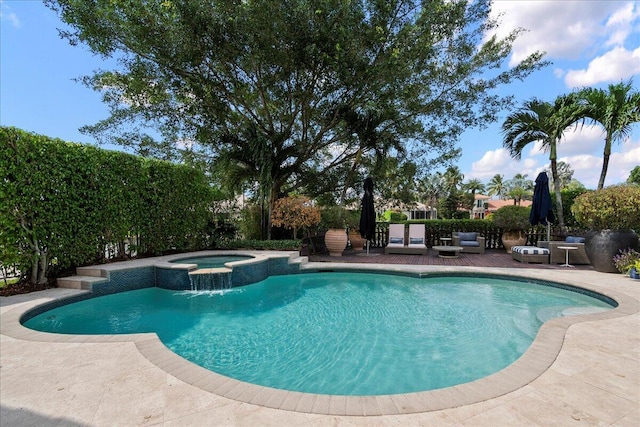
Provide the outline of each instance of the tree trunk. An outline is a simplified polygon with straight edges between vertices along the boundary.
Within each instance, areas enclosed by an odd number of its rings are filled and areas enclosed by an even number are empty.
[[[556,202],[556,207],[558,219],[558,224],[560,228],[562,235],[566,234],[566,228],[564,220],[562,201],[560,186],[560,182],[558,178],[557,167],[557,162],[555,158],[551,159],[551,170],[553,179],[555,196]]]
[[[37,283],[40,284],[46,284],[47,282],[48,257],[48,253],[45,249],[44,251],[41,250],[39,262],[39,266],[38,279]]]
[[[603,164],[598,184],[597,190],[601,190],[604,186],[605,178],[607,173],[609,160],[611,152],[611,137],[607,134],[605,141],[605,146],[603,154]]]
[[[35,252],[33,257],[32,258],[31,272],[30,279],[30,283],[35,284],[37,283],[38,279],[38,277],[39,257],[37,252]]]

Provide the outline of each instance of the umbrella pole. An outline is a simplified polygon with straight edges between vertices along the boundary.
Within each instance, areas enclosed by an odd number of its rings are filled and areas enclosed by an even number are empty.
[[[550,224],[548,220],[547,223],[547,241],[550,242]]]

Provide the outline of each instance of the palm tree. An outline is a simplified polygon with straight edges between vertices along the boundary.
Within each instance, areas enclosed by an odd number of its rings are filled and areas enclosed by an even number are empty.
[[[440,199],[446,196],[446,192],[444,186],[444,181],[442,173],[436,172],[435,174],[426,176],[424,179],[419,182],[419,193],[421,198],[426,201],[431,210],[430,215],[439,204]]]
[[[504,175],[497,174],[492,177],[490,181],[486,187],[486,192],[487,190],[489,196],[498,195],[499,199],[503,199],[505,194]]]
[[[464,176],[460,170],[457,166],[451,166],[444,172],[443,177],[445,185],[446,190],[449,194],[453,190],[457,189],[459,184],[464,180]]]
[[[564,232],[565,226],[557,168],[557,144],[566,129],[583,117],[585,108],[579,104],[574,95],[564,95],[558,97],[553,104],[534,98],[524,103],[523,107],[508,116],[502,126],[503,138],[503,146],[508,149],[513,159],[520,160],[523,148],[532,142],[541,141],[544,150],[549,152],[549,157],[554,185],[559,226]]]
[[[468,181],[468,182],[463,184],[463,186],[468,192],[469,190],[474,197],[477,192],[484,192],[485,190],[485,185],[479,180],[475,178],[473,178]]]
[[[632,90],[632,80],[626,83],[610,84],[607,93],[604,89],[586,88],[578,92],[578,98],[586,104],[587,110],[585,116],[594,123],[598,123],[604,128],[605,138],[605,143],[603,155],[603,164],[597,189],[603,189],[608,166],[612,143],[616,141],[622,141],[630,135],[632,125],[640,121],[640,92]]]

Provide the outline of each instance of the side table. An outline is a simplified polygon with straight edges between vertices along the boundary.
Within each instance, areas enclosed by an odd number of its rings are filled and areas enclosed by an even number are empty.
[[[441,241],[443,246],[445,246],[449,245],[452,240],[452,238],[446,237],[441,237],[440,240]]]
[[[569,259],[569,251],[571,250],[575,250],[579,249],[577,247],[563,246],[559,246],[556,248],[565,250],[566,254],[565,259],[565,264],[561,265],[561,267],[575,267],[568,263]]]

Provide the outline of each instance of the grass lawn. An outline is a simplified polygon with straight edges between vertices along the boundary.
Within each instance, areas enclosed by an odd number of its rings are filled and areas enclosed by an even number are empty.
[[[17,283],[18,283],[19,279],[18,277],[14,277],[16,278],[11,278],[7,279],[6,284],[4,278],[2,279],[0,279],[0,288],[6,287],[4,286],[7,285],[11,285]]]

